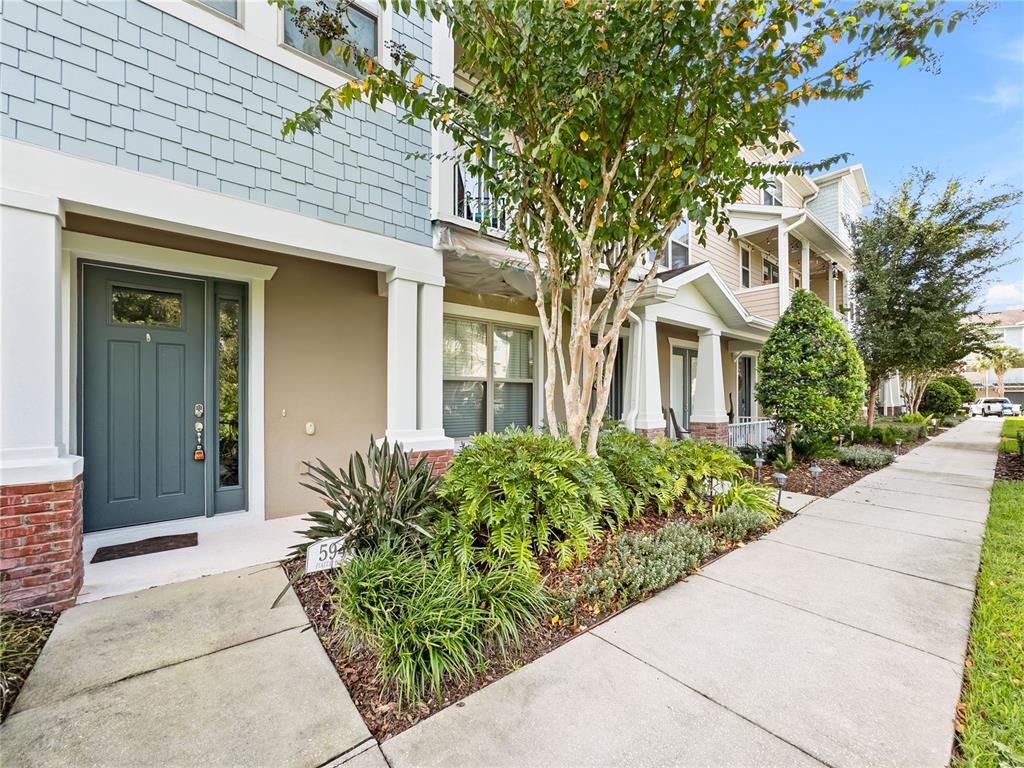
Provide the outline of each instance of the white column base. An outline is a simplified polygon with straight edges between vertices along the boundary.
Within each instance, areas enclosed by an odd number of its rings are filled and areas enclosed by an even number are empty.
[[[40,459],[0,459],[0,486],[22,485],[70,481],[82,474],[84,465],[83,457],[72,455]]]
[[[443,430],[387,430],[385,436],[392,443],[401,445],[406,452],[418,452],[448,450],[454,450],[454,440],[444,434]]]

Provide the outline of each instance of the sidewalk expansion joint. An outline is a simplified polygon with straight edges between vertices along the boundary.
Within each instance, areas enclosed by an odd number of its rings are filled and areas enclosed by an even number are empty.
[[[885,526],[864,522],[840,519],[818,514],[811,514],[811,516],[821,520],[876,529],[941,540],[957,543],[963,543],[972,544],[973,542],[965,539],[953,538],[941,536]],[[913,514],[928,514],[926,513],[916,513],[909,510],[901,510]],[[964,520],[961,522],[972,522]],[[932,517],[939,517],[933,514]],[[954,518],[943,518],[946,519],[956,519]]]
[[[862,561],[851,558],[798,545],[780,541],[769,538],[763,538],[762,541],[770,542],[777,545],[786,546],[850,562],[914,578],[919,579],[965,591],[974,594],[974,589],[965,587],[936,579]]]
[[[593,635],[619,651],[661,674],[719,707],[754,726],[761,731],[793,748],[827,768],[836,768],[836,767],[804,748],[775,733],[754,720],[724,704],[705,692],[685,682],[677,677],[598,634]]]
[[[838,502],[844,502],[882,508],[890,510],[926,515],[943,519],[974,523],[984,525],[984,521],[974,520],[967,518],[953,516],[889,506],[879,502],[863,499],[857,499],[828,497]],[[974,503],[983,504],[982,502],[964,502],[967,503]],[[880,491],[883,489],[876,489]]]
[[[900,640],[841,620],[793,603],[760,592],[709,576],[702,572],[699,576],[724,586],[738,590],[794,609],[825,620],[878,638],[936,658],[953,666],[955,671],[959,669],[962,664],[962,660],[954,660]]]

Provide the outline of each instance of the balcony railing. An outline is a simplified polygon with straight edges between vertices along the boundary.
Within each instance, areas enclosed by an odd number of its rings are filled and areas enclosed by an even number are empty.
[[[729,446],[736,448],[748,445],[757,448],[762,448],[774,440],[774,426],[771,420],[756,420],[749,417],[740,417],[741,421],[728,425]]]
[[[460,164],[456,163],[453,167],[454,176],[453,191],[453,212],[456,217],[479,224],[483,223],[492,230],[505,231],[507,223],[504,208],[499,200],[492,198],[483,179],[470,173]]]

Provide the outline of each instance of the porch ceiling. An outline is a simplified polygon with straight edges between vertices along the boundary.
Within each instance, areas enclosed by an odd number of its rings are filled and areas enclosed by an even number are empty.
[[[446,227],[437,232],[435,246],[443,252],[443,268],[446,284],[469,292],[504,296],[533,298],[535,294],[535,284],[524,255],[509,248],[505,244],[480,235]]]

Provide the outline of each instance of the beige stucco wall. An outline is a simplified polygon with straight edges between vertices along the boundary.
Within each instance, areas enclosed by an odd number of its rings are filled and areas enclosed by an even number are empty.
[[[657,326],[658,342],[659,376],[661,387],[662,407],[668,407],[671,397],[671,339],[697,344],[698,335],[696,330],[659,322]],[[726,411],[730,411],[729,396],[732,395],[734,412],[736,404],[736,365],[729,348],[729,339],[724,337],[721,340],[721,350],[724,384],[724,394]]]
[[[351,452],[366,449],[371,435],[382,436],[386,425],[386,299],[377,295],[377,277],[375,272],[88,217],[67,214],[67,229],[125,240],[279,267],[265,288],[265,485],[267,517],[278,517],[303,513],[322,507],[314,493],[301,487],[300,462],[319,457],[334,466],[346,465]],[[304,425],[312,421],[316,434],[307,436]],[[261,482],[261,478],[249,478],[249,483]]]

